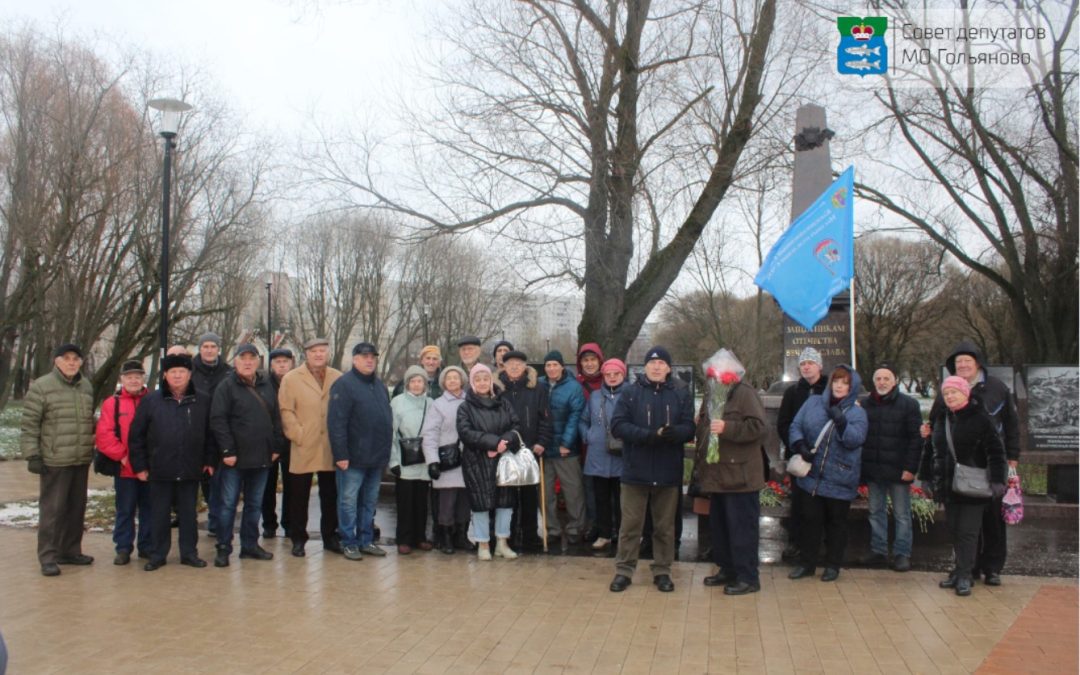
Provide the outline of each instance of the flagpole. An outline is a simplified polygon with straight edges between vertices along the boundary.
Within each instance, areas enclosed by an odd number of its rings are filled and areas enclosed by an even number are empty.
[[[850,314],[849,318],[850,322],[850,335],[852,368],[857,370],[856,343],[856,301],[854,275],[850,282],[849,290],[850,304],[849,306]]]

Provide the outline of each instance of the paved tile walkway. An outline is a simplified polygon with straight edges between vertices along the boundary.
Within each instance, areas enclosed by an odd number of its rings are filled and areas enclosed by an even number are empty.
[[[1078,632],[1077,617],[1080,610],[1080,598],[1077,587],[1047,585],[1042,587],[1031,601],[1025,606],[1004,636],[977,671],[981,674],[1054,673],[1080,673],[1080,658],[1077,641]]]
[[[0,527],[0,627],[11,651],[10,673],[331,673],[590,672],[613,673],[810,673],[974,672],[1012,628],[1033,634],[1025,608],[1034,596],[1037,609],[1047,588],[1064,586],[1073,592],[1072,628],[1059,624],[1076,654],[1075,580],[1007,576],[1002,588],[979,587],[966,599],[937,588],[938,574],[846,569],[838,583],[786,580],[787,567],[764,567],[762,593],[733,599],[700,583],[712,567],[702,563],[675,563],[676,592],[662,595],[652,586],[646,567],[640,567],[633,586],[622,594],[610,594],[611,560],[586,558],[529,556],[513,562],[480,563],[473,556],[426,553],[349,562],[311,542],[307,559],[292,558],[283,539],[265,543],[276,556],[271,562],[233,560],[231,568],[197,570],[177,565],[175,548],[167,566],[155,573],[111,565],[112,547],[108,534],[87,534],[84,549],[99,560],[89,568],[65,567],[60,578],[41,578],[34,557],[35,531]],[[211,555],[210,540],[200,541],[203,556]]]

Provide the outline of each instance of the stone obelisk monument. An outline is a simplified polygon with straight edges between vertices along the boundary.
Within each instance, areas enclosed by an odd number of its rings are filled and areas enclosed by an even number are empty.
[[[834,134],[827,126],[825,108],[808,103],[797,109],[791,217],[792,222],[807,209],[833,182],[829,143]],[[798,356],[805,347],[812,346],[822,352],[825,374],[838,364],[852,362],[850,335],[850,294],[845,291],[833,298],[828,315],[819,322],[812,331],[808,331],[785,314],[783,325],[785,380],[798,381]]]

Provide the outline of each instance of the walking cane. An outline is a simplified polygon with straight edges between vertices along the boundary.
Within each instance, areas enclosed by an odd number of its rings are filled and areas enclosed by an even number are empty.
[[[543,533],[542,538],[544,554],[548,552],[548,534],[546,516],[546,503],[544,471],[544,458],[542,454],[539,458],[540,470],[540,494],[541,516]]]

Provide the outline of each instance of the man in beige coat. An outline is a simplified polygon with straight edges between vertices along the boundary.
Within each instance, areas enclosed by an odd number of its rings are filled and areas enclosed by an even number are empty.
[[[329,365],[329,342],[324,338],[314,338],[304,344],[305,363],[283,376],[279,391],[279,403],[284,433],[292,444],[287,475],[291,497],[287,516],[293,556],[303,557],[308,536],[307,529],[309,501],[313,477],[318,479],[321,520],[320,525],[324,550],[342,553],[338,537],[337,496],[335,468],[327,431],[327,416],[331,386],[343,373]]]

